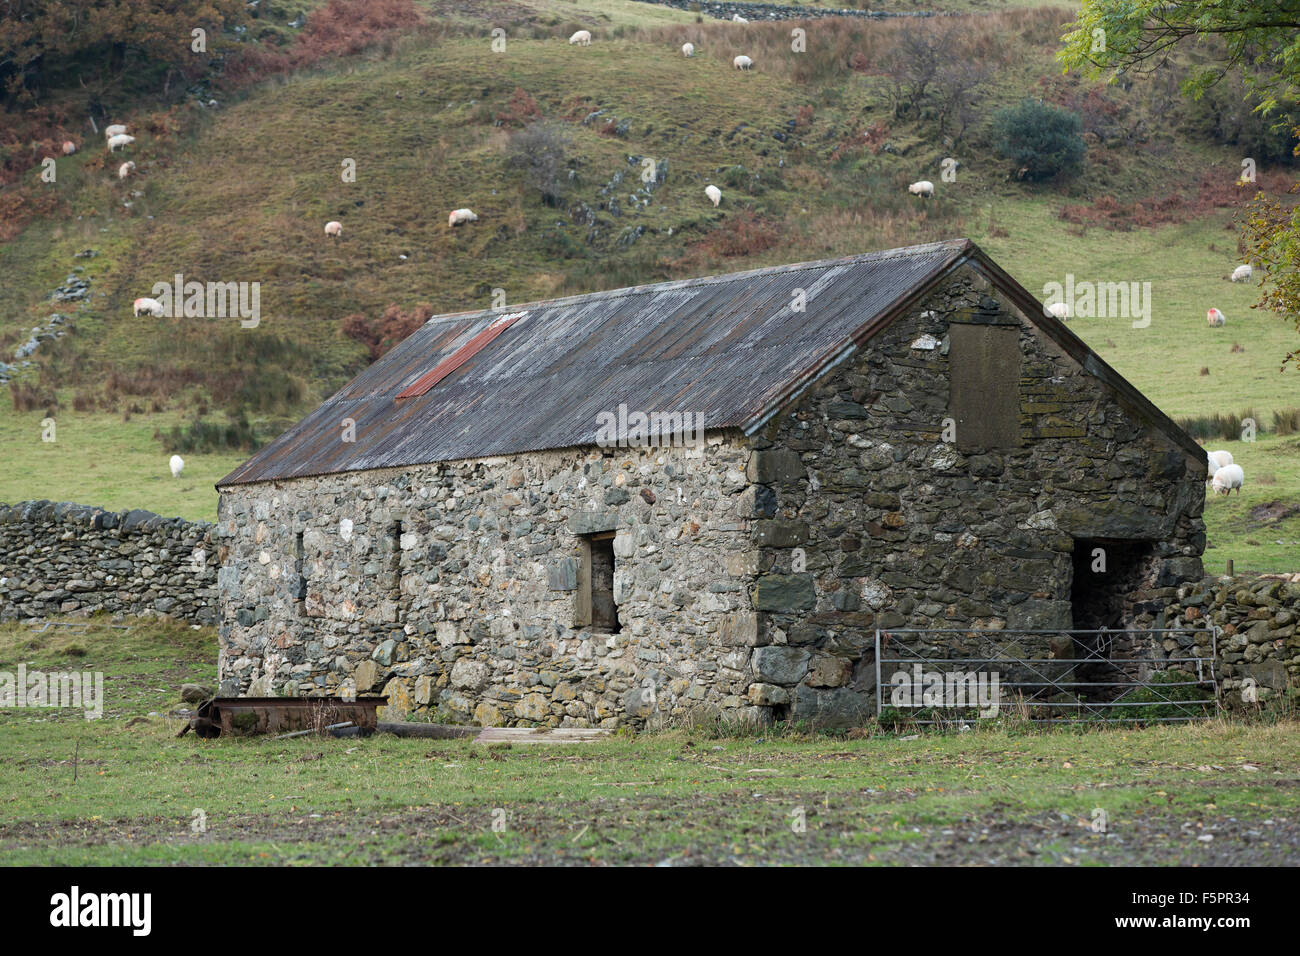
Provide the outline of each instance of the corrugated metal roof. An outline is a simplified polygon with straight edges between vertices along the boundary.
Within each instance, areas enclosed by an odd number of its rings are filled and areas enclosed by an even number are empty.
[[[882,318],[974,248],[968,240],[954,240],[871,254],[644,286],[492,310],[434,317],[308,416],[222,480],[217,486],[596,444],[597,414],[614,411],[623,403],[632,411],[699,413],[707,429],[754,426],[871,332]],[[396,402],[396,396],[457,352],[507,312],[528,314],[422,394]],[[806,311],[793,312],[791,304],[797,289],[805,290]],[[342,441],[344,419],[355,421],[355,442]]]

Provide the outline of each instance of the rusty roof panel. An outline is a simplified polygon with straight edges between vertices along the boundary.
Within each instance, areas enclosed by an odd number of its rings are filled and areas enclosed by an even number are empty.
[[[626,404],[630,411],[699,413],[707,428],[745,427],[763,418],[852,345],[859,334],[974,248],[967,240],[955,240],[866,255],[624,289],[509,307],[509,313],[526,312],[526,318],[470,356],[425,393],[395,401],[396,397],[484,333],[507,309],[433,317],[312,413],[221,481],[219,486],[595,444],[598,413]],[[355,421],[355,442],[343,442],[344,419]],[[805,312],[791,311],[795,294],[804,290]]]

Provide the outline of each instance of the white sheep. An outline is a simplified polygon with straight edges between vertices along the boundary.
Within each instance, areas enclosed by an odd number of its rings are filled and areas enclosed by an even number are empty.
[[[178,478],[182,472],[185,464],[182,458],[178,455],[173,454],[169,460],[169,467],[174,479]]]
[[[119,180],[124,180],[134,173],[136,169],[136,164],[131,160],[120,165],[118,171]]]
[[[747,19],[738,14],[733,14],[732,21],[736,23],[745,24],[749,22]]]
[[[1207,311],[1206,316],[1208,325],[1212,327],[1221,327],[1225,325],[1226,319],[1223,313],[1218,308],[1212,308]]]
[[[688,58],[693,56],[695,49],[693,43],[687,42],[681,48],[683,55]]]
[[[753,61],[749,56],[743,55],[738,55],[733,60],[733,64],[736,69],[743,70],[752,69]]]
[[[1217,494],[1228,495],[1235,489],[1239,494],[1244,482],[1244,473],[1242,468],[1234,463],[1220,468],[1215,474],[1211,483],[1212,490]]]
[[[719,206],[722,196],[720,189],[716,186],[711,184],[705,187],[705,193],[715,207]]]
[[[327,236],[341,237],[342,229],[341,221],[330,221],[324,226],[324,231]]]
[[[934,186],[932,182],[928,181],[919,181],[909,185],[908,192],[914,195],[928,197],[932,198],[934,193]]]
[[[1225,467],[1234,463],[1234,459],[1231,453],[1225,450],[1215,450],[1217,451],[1207,452],[1207,464],[1210,477],[1220,468]]]
[[[1235,268],[1230,277],[1232,282],[1236,282],[1247,281],[1251,279],[1253,272],[1251,264],[1244,264]]]
[[[109,138],[107,141],[107,145],[111,152],[116,152],[117,148],[132,145],[135,141],[135,137],[124,134],[120,134]]]
[[[572,35],[569,39],[570,45],[590,45],[592,41],[592,34],[587,30],[579,30]]]
[[[77,147],[75,143],[71,141],[65,141],[62,145],[62,151],[64,155],[72,155],[77,151]]]
[[[467,208],[461,208],[452,211],[449,215],[449,226],[454,228],[458,224],[477,221],[478,217],[473,211]]]
[[[1054,302],[1044,307],[1044,314],[1063,321],[1070,319],[1070,309],[1068,304],[1064,302]]]
[[[133,313],[137,317],[143,314],[148,314],[158,318],[164,316],[164,309],[161,303],[155,299],[146,297],[134,300],[133,305]]]
[[[124,125],[119,124],[115,124],[105,127],[104,134],[106,139],[110,139],[114,136],[126,134],[128,128]]]

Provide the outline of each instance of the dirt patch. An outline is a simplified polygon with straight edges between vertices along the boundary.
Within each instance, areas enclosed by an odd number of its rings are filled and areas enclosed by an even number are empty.
[[[265,863],[328,862],[345,849],[348,863],[619,865],[767,865],[845,863],[976,865],[1069,865],[1081,862],[1124,865],[1294,865],[1300,861],[1300,816],[1243,818],[1203,812],[1181,815],[1164,811],[1113,815],[1099,827],[1097,820],[1062,812],[1020,813],[1017,808],[999,806],[944,822],[914,817],[900,807],[886,816],[878,812],[884,793],[826,795],[794,792],[744,792],[689,799],[666,797],[609,797],[580,802],[471,807],[413,807],[394,813],[343,812],[210,816],[207,833],[192,834],[189,818],[152,817],[118,821],[26,822],[0,825],[0,852],[20,849],[234,843],[266,848],[256,858]]]
[[[1252,523],[1260,525],[1267,525],[1275,523],[1300,512],[1300,506],[1276,500],[1271,502],[1252,507],[1249,512],[1249,517]]]

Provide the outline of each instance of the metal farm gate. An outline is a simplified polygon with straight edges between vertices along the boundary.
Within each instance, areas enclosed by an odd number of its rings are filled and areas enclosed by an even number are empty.
[[[981,718],[1015,712],[1028,721],[1043,723],[1095,722],[1099,723],[1192,721],[1212,716],[1219,710],[1219,688],[1214,669],[1219,628],[1209,628],[1211,651],[1209,657],[1195,656],[1195,628],[1068,630],[880,629],[875,631],[876,717],[892,709],[917,711],[916,718],[901,716],[903,722],[914,724],[962,723],[975,710]],[[1162,657],[1164,641],[1173,638],[1180,646],[1173,655]],[[1203,688],[1203,697],[1184,688]],[[919,700],[916,684],[922,684]],[[1193,640],[1178,641],[1180,635]]]

